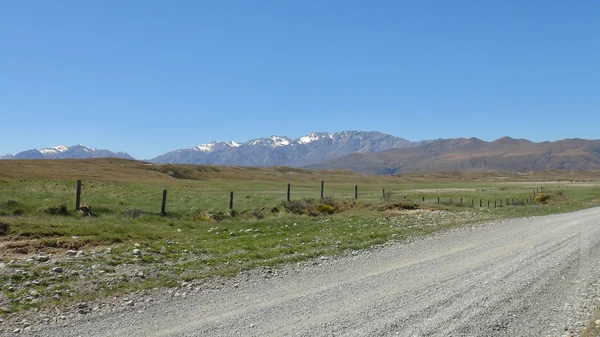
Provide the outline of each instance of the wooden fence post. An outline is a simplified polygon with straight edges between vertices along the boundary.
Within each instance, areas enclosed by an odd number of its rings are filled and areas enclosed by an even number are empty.
[[[482,199],[480,199],[480,209],[482,206]]]
[[[233,209],[233,207],[234,193],[232,190],[230,193],[229,208],[229,209]]]
[[[321,187],[320,198],[323,199],[324,199],[324,181],[321,181]]]
[[[80,206],[81,196],[81,192],[82,182],[81,180],[77,180],[76,189],[76,195],[75,210],[79,210]]]
[[[487,203],[487,208],[490,208],[490,200],[488,200]]]
[[[358,199],[358,185],[355,185],[354,198],[357,199]]]
[[[167,191],[165,188],[162,193],[161,213],[162,215],[166,215],[166,209],[167,195]]]
[[[494,204],[494,208],[497,208],[497,202],[495,199]]]
[[[290,202],[291,194],[291,185],[292,184],[288,183],[287,188],[287,202]]]
[[[425,197],[423,195],[422,200],[422,202],[425,202]]]
[[[440,197],[437,197],[437,204],[440,204]]]
[[[463,198],[460,198],[460,203],[462,207],[463,204]]]

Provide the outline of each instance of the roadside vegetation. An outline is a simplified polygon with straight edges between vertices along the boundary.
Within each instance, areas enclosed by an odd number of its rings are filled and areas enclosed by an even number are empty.
[[[600,177],[592,173],[563,176],[549,171],[546,182],[540,174],[525,176],[494,174],[441,174],[392,177],[361,176],[342,171],[318,172],[284,168],[232,168],[211,166],[151,165],[121,160],[80,161],[28,161],[19,165],[0,162],[0,317],[26,309],[65,306],[102,297],[155,288],[168,287],[217,276],[226,277],[237,275],[241,271],[351,252],[394,241],[400,241],[442,230],[489,220],[541,215],[578,210],[600,204]],[[83,179],[82,209],[74,210],[75,179]],[[162,189],[168,189],[166,215],[160,214]],[[230,191],[234,191],[234,208],[229,210]],[[325,181],[324,199],[320,198],[320,181]],[[287,183],[291,185],[291,201],[286,201]],[[354,198],[354,186],[358,184],[358,199]]]

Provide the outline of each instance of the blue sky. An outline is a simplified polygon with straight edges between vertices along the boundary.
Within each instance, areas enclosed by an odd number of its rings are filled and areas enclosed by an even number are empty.
[[[413,140],[475,136],[489,141],[506,135],[539,141],[575,137],[600,139],[600,19],[599,1],[306,1],[104,1],[0,1],[0,153],[15,153],[25,149],[82,143],[94,147],[128,152],[141,160],[178,148],[187,148],[214,140],[245,140],[277,134],[295,138],[313,131],[376,130]]]

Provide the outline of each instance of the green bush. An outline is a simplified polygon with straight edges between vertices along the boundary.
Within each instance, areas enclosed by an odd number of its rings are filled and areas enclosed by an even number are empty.
[[[338,203],[331,197],[327,197],[323,199],[322,199],[320,203],[326,205],[328,205],[336,209],[338,208]]]
[[[333,206],[326,204],[318,204],[317,206],[317,210],[319,213],[326,214],[333,214],[335,213],[335,209]]]

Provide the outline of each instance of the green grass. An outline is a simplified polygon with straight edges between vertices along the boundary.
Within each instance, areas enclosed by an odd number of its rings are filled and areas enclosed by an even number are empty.
[[[367,248],[393,240],[398,241],[480,221],[566,212],[599,205],[600,185],[593,182],[575,183],[566,181],[548,183],[532,182],[427,180],[421,177],[413,181],[394,177],[364,177],[356,175],[337,175],[325,184],[325,195],[332,199],[334,206],[318,205],[321,177],[312,177],[303,182],[298,179],[244,179],[244,175],[231,180],[216,176],[202,180],[157,179],[148,182],[138,181],[84,180],[82,202],[92,208],[98,218],[83,217],[73,210],[75,182],[63,180],[0,180],[0,218],[0,251],[3,264],[15,259],[10,268],[0,269],[0,284],[14,286],[19,291],[9,292],[5,285],[1,291],[12,301],[9,306],[15,311],[40,306],[64,305],[77,301],[150,288],[172,286],[182,281],[217,276],[233,276],[243,270],[305,260],[322,255],[334,255]],[[89,283],[76,276],[50,277],[47,264],[27,263],[23,260],[42,251],[63,256],[66,249],[83,249],[88,253],[84,259],[61,260],[57,263],[66,270],[96,267],[89,275]],[[292,181],[292,200],[314,199],[315,216],[289,214],[283,205],[288,181]],[[15,302],[34,288],[47,299],[58,291],[71,294],[38,302]],[[63,204],[67,205],[70,215],[48,215],[43,209]],[[143,270],[147,278],[121,277],[122,267]],[[531,200],[533,189],[543,186],[549,198],[543,202]],[[167,216],[160,215],[162,188],[168,189]],[[137,260],[131,253],[137,243],[144,256]],[[228,209],[230,191],[234,191],[234,212]],[[521,205],[506,205],[506,200],[528,200]],[[359,184],[359,199],[353,201],[355,184]],[[32,288],[23,285],[33,280],[42,282]],[[419,217],[404,209],[416,206]],[[114,282],[103,282],[106,275],[113,276]],[[113,247],[111,255],[103,253],[107,246]],[[387,192],[384,201],[382,188]],[[484,207],[479,207],[480,198]]]

